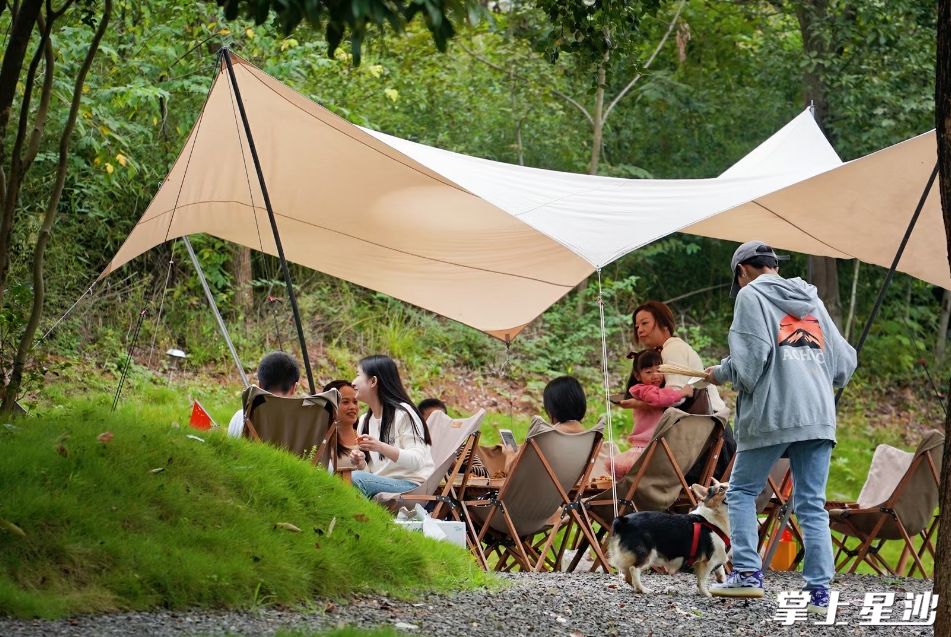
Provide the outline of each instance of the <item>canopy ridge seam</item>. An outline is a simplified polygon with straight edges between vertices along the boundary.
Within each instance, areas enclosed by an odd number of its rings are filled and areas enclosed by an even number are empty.
[[[275,211],[276,216],[317,228],[396,253],[434,262],[469,270],[486,272],[503,276],[527,280],[564,289],[572,289],[577,283],[561,283],[524,275],[470,265],[423,255],[389,246],[366,239],[338,230],[303,220]],[[214,200],[204,200],[181,205],[180,209],[195,205],[222,203],[253,207],[244,202],[229,200],[218,201]],[[141,220],[135,227],[147,222],[155,220],[162,216],[175,213],[175,209],[170,209],[149,218]],[[260,208],[252,207],[256,210]]]

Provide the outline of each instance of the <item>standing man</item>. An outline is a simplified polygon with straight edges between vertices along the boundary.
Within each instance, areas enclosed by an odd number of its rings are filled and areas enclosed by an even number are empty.
[[[737,451],[727,499],[731,528],[733,572],[725,583],[711,586],[713,596],[760,597],[764,595],[762,565],[757,549],[757,523],[755,499],[764,487],[772,465],[783,455],[788,455],[793,477],[793,506],[803,532],[805,590],[810,591],[810,611],[826,612],[834,567],[829,519],[825,507],[825,494],[836,427],[834,388],[845,386],[856,366],[856,352],[839,333],[813,286],[799,278],[783,279],[778,271],[779,256],[762,241],[750,241],[739,246],[732,257],[734,317],[729,333],[729,354],[720,365],[707,369],[708,381],[718,384],[730,381],[738,392],[735,428]]]

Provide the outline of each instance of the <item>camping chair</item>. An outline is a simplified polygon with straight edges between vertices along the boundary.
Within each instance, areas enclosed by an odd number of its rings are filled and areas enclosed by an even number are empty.
[[[602,433],[598,428],[579,433],[564,433],[552,428],[530,436],[520,448],[509,474],[497,493],[491,493],[483,499],[465,500],[462,507],[476,530],[474,548],[481,563],[487,565],[486,553],[496,552],[499,559],[495,570],[510,570],[516,566],[525,571],[541,571],[545,566],[557,571],[573,524],[595,546],[597,562],[608,572],[608,564],[596,540],[581,501],[582,490],[588,479],[601,445]],[[553,543],[563,529],[562,541],[555,553],[551,554]]]
[[[457,488],[463,491],[470,475],[473,452],[480,435],[479,428],[486,412],[481,408],[477,413],[466,419],[454,419],[438,409],[426,419],[432,441],[431,450],[435,468],[430,477],[414,489],[403,494],[379,493],[373,499],[395,512],[401,507],[419,502],[436,502],[431,516],[438,520],[448,515],[460,522]],[[462,474],[462,484],[458,488],[454,481],[458,474]],[[445,478],[445,484],[440,486]]]
[[[782,539],[783,531],[788,527],[799,547],[789,570],[794,570],[803,557],[803,547],[802,533],[797,521],[790,517],[790,509],[793,505],[792,492],[792,477],[789,458],[780,458],[775,462],[768,475],[766,484],[755,500],[757,516],[766,515],[763,519],[758,519],[758,538],[757,549],[763,559],[763,568],[771,568],[772,557],[776,550],[777,545]]]
[[[337,454],[331,452],[336,446],[336,428],[332,425],[340,396],[336,388],[314,396],[299,397],[283,397],[274,395],[253,384],[242,393],[245,417],[243,437],[268,443],[303,457],[309,457],[313,465],[327,466],[331,456],[335,459]]]
[[[690,489],[685,474],[704,454],[707,460],[699,478],[702,485],[710,482],[722,443],[722,434],[725,422],[723,415],[693,415],[674,408],[668,408],[658,425],[653,438],[624,478],[617,482],[618,504],[618,516],[633,511],[666,511],[674,508],[695,507],[697,503],[696,497]],[[614,518],[613,495],[610,489],[588,499],[585,504],[593,519],[608,530]]]
[[[849,573],[854,573],[860,563],[864,562],[880,575],[887,573],[894,576],[903,571],[909,557],[914,561],[907,575],[912,576],[917,568],[925,578],[929,576],[922,562],[926,554],[935,555],[932,539],[937,527],[936,509],[938,501],[944,434],[935,430],[927,432],[913,454],[885,445],[879,445],[874,452],[867,480],[855,503],[827,502],[832,530],[843,534],[842,539],[832,536],[837,548],[835,559],[837,572],[847,568]],[[897,566],[892,567],[879,552],[888,540],[901,540],[905,544]],[[917,535],[921,538],[921,547],[916,550],[911,538]],[[858,544],[849,549],[847,545],[849,538],[857,538]]]
[[[687,413],[675,408],[668,408],[658,424],[653,438],[628,472],[616,485],[618,517],[634,511],[677,511],[693,509],[697,504],[696,497],[689,487],[685,474],[701,457],[705,459],[699,482],[707,485],[712,478],[723,442],[723,430],[725,426],[725,414],[696,415]],[[606,490],[585,500],[584,505],[592,521],[599,525],[595,535],[601,540],[610,530],[614,517],[614,491]],[[586,538],[580,538],[578,551],[569,568],[574,569],[588,547]]]

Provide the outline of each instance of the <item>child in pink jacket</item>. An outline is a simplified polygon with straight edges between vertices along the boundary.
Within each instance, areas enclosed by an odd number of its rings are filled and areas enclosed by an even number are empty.
[[[623,453],[615,457],[615,475],[619,478],[626,475],[653,437],[657,425],[666,409],[679,403],[685,398],[693,395],[694,388],[689,385],[679,388],[664,388],[665,375],[657,370],[662,361],[660,350],[652,349],[637,353],[634,358],[628,392],[631,397],[620,402],[620,406],[633,409],[634,428],[628,438],[631,447]]]

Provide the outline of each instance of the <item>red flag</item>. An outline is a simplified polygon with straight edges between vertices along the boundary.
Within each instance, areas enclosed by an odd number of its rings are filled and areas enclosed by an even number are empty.
[[[214,423],[211,417],[199,402],[196,399],[193,403],[189,424],[193,428],[201,430],[207,430],[211,428]]]

